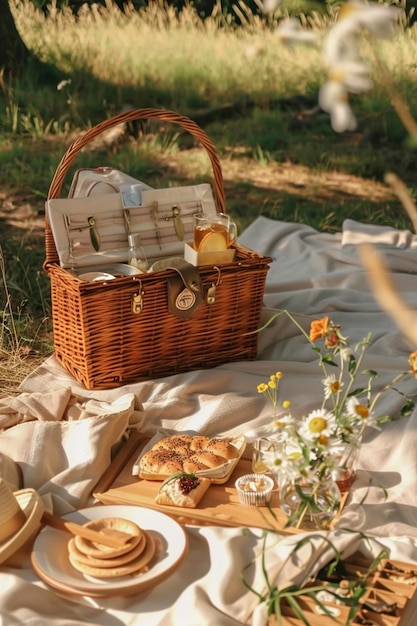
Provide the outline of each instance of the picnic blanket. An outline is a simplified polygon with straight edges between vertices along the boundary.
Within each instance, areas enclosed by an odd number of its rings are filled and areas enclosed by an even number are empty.
[[[377,386],[381,387],[406,368],[409,354],[417,348],[404,338],[390,315],[381,309],[375,298],[359,257],[357,245],[363,242],[374,243],[392,273],[396,287],[410,307],[417,310],[417,236],[409,232],[346,220],[341,233],[325,234],[303,224],[287,223],[259,217],[240,235],[239,242],[273,258],[267,279],[262,316],[264,322],[275,312],[288,310],[304,328],[309,328],[310,321],[326,313],[354,343],[372,331],[372,342],[363,365],[378,372]],[[134,428],[151,436],[161,427],[177,431],[192,430],[211,436],[245,434],[249,441],[264,432],[270,421],[270,407],[256,389],[272,372],[283,371],[280,387],[282,397],[291,399],[294,411],[304,412],[316,407],[322,396],[322,374],[313,351],[285,313],[260,333],[257,361],[232,363],[209,370],[200,370],[124,386],[113,390],[88,391],[73,380],[51,356],[20,387],[30,405],[32,394],[63,394],[68,388],[80,407],[94,401],[107,415],[117,402],[123,402],[124,420],[100,458],[101,469],[109,462],[110,444],[118,445],[125,429]],[[253,594],[242,583],[240,573],[252,560],[251,580],[262,587],[262,573],[258,555],[262,544],[262,531],[253,528],[244,533],[244,519],[241,528],[201,527],[188,526],[189,552],[183,564],[167,581],[144,593],[127,598],[99,599],[65,596],[48,588],[31,569],[27,552],[16,556],[16,562],[0,568],[0,613],[5,624],[42,624],[50,620],[59,626],[80,624],[170,626],[226,626],[263,623],[264,616]],[[365,432],[357,476],[338,526],[373,535],[375,546],[388,545],[394,557],[417,563],[417,410],[405,419],[397,417],[404,398],[394,392],[384,395],[377,411],[395,418],[379,430],[370,429]],[[25,470],[27,447],[22,443],[13,450],[8,443],[13,433],[36,422],[35,418],[18,423],[0,434],[0,451]],[[62,480],[57,484],[44,466],[38,486],[48,507],[63,513]],[[94,487],[95,476],[90,473],[78,492],[67,466],[66,478],[71,486],[70,508],[85,502],[85,487]],[[30,487],[41,457],[34,455],[31,471],[23,471],[20,486]],[[403,383],[402,393],[417,397],[417,380],[411,377]],[[270,552],[279,559],[292,539],[283,537]],[[353,541],[341,533],[333,537],[351,549]],[[411,612],[405,624],[413,626],[417,615]],[[88,418],[100,422],[98,413]]]

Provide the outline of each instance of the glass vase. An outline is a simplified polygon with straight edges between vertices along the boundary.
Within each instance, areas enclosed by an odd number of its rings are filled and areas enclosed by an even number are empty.
[[[287,526],[305,529],[328,529],[339,511],[341,500],[341,494],[338,485],[329,475],[320,479],[316,479],[309,481],[305,479],[296,481],[286,480],[284,479],[279,486],[280,507],[288,518]]]
[[[358,466],[361,443],[361,439],[355,439],[348,443],[345,443],[341,452],[336,458],[339,468],[338,475],[336,481],[341,493],[345,493],[348,492],[356,476]]]

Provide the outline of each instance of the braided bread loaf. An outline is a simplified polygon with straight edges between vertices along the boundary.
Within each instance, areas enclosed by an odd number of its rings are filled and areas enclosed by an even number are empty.
[[[184,434],[164,438],[154,444],[152,448],[141,457],[139,466],[141,474],[163,476],[168,476],[174,473],[183,471],[189,473],[216,468],[238,456],[238,450],[228,439],[212,438],[199,435],[192,436]]]

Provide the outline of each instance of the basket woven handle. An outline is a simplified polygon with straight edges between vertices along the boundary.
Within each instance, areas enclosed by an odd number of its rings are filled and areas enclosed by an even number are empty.
[[[210,159],[213,172],[213,178],[214,194],[218,211],[225,213],[226,208],[223,176],[219,159],[215,147],[205,132],[193,121],[187,117],[168,110],[148,108],[146,109],[134,109],[105,120],[90,129],[73,142],[61,159],[51,183],[48,193],[48,200],[59,197],[64,179],[72,163],[82,148],[97,136],[109,129],[120,124],[142,119],[155,119],[179,125],[197,139],[206,150]],[[45,240],[46,256],[44,267],[49,263],[56,263],[59,259],[51,231],[46,220]]]
[[[168,110],[148,108],[150,109],[136,109],[125,112],[105,120],[88,130],[71,145],[63,156],[58,166],[50,186],[47,199],[59,198],[64,178],[70,166],[82,148],[98,135],[117,125],[141,119],[155,119],[180,125],[200,142],[206,150],[211,162],[214,179],[214,190],[218,211],[226,212],[223,176],[218,156],[215,147],[204,131],[193,121],[187,117]]]

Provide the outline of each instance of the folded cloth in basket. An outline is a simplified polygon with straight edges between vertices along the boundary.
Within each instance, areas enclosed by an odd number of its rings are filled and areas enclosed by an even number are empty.
[[[151,189],[151,187],[139,180],[134,178],[123,172],[115,168],[109,167],[99,167],[97,168],[82,168],[77,170],[74,175],[69,192],[68,197],[86,197],[93,195],[111,193],[118,193],[122,185],[131,184],[140,184],[142,189]]]

